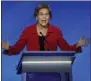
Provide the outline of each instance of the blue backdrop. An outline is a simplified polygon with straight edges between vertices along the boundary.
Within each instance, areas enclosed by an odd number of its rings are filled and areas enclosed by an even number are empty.
[[[1,10],[2,18],[2,39],[3,41],[8,40],[10,45],[13,45],[18,40],[21,33],[25,27],[32,24],[36,22],[36,21],[33,16],[33,13],[35,8],[38,4],[45,3],[49,4],[50,8],[51,8],[53,17],[50,22],[52,24],[59,27],[62,31],[65,39],[66,39],[69,44],[73,44],[77,43],[77,42],[80,38],[80,37],[84,36],[86,37],[90,37],[90,4],[91,2],[81,2],[73,1],[75,2],[67,1],[58,1],[60,2],[54,1],[2,1],[1,5],[2,11]],[[76,58],[75,63],[73,65],[73,81],[91,81],[90,78],[90,44],[88,47],[84,47],[83,50],[83,52],[77,55]],[[16,74],[16,67],[18,63],[22,53],[21,54],[14,56],[7,56],[2,54],[2,81],[19,81],[21,80],[21,76]],[[25,48],[23,51],[26,50]],[[58,51],[60,51],[59,48]]]

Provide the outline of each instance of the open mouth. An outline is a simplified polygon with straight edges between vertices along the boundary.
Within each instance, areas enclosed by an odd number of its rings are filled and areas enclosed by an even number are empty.
[[[42,20],[42,23],[46,23],[46,20]]]

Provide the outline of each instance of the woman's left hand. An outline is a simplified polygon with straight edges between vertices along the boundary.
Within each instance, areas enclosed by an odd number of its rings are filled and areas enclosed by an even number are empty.
[[[87,39],[83,37],[85,36],[81,37],[76,46],[78,48],[79,47],[88,46],[89,43],[90,45],[90,39]]]

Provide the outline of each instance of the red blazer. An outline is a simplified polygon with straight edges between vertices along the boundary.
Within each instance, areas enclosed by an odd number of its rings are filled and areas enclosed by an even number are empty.
[[[24,30],[21,35],[19,40],[17,41],[15,45],[11,46],[8,51],[9,52],[4,51],[4,54],[10,55],[14,55],[19,54],[20,51],[22,51],[26,44],[27,51],[40,51],[39,39],[38,36],[37,31],[36,24],[33,25],[28,27],[24,29]],[[72,51],[81,52],[81,48],[79,47],[80,48],[76,48],[76,44],[71,46],[72,45],[70,45],[65,41],[67,40],[64,40],[62,33],[59,28],[56,27],[49,24],[48,29],[48,31],[46,35],[46,40],[44,41],[44,45],[45,51],[49,50],[50,51],[57,51],[57,46],[59,46],[59,48],[63,51]]]

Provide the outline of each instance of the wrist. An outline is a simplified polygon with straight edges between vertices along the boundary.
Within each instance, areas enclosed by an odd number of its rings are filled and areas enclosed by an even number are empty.
[[[76,47],[76,48],[80,47],[80,46],[77,42]]]

